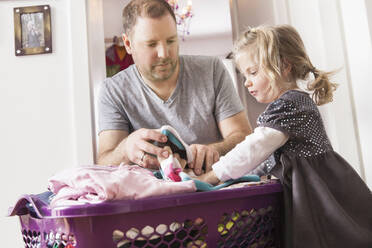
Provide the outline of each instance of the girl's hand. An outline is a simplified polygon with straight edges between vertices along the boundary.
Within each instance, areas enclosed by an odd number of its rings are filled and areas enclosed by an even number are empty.
[[[220,183],[220,181],[217,177],[213,170],[210,171],[200,176],[196,177],[196,179],[201,181],[206,182],[213,185],[216,185]]]
[[[189,146],[191,150],[194,158],[193,162],[189,164],[189,168],[193,169],[195,174],[200,176],[203,172],[203,166],[205,170],[207,172],[208,172],[212,170],[212,165],[218,161],[219,159],[219,155],[218,151],[213,148],[213,147],[209,145],[197,144],[193,144]]]

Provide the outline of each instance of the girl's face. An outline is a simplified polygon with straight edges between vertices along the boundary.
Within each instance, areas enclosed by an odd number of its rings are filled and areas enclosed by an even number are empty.
[[[281,94],[280,90],[276,87],[270,82],[270,78],[266,75],[263,69],[259,67],[259,66],[252,57],[248,53],[244,52],[237,55],[237,63],[240,70],[243,74],[245,78],[244,86],[248,89],[249,93],[260,103],[269,103],[277,99]]]

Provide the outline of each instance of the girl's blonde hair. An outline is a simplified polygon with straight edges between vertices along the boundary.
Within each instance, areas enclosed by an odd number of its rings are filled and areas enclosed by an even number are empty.
[[[314,80],[307,83],[307,90],[311,91],[313,100],[318,106],[333,101],[333,92],[336,88],[337,84],[330,82],[329,77],[335,72],[327,72],[316,69],[311,62],[307,54],[302,40],[298,32],[292,26],[286,25],[279,25],[277,26],[261,26],[254,28],[249,28],[243,32],[241,36],[235,44],[234,49],[234,57],[236,58],[244,53],[252,54],[258,64],[265,72],[272,82],[283,82],[283,84],[277,86],[286,89],[292,89],[297,87],[296,80],[304,80],[308,79],[309,73],[312,72],[314,76]],[[287,67],[290,69],[287,80],[282,76]]]

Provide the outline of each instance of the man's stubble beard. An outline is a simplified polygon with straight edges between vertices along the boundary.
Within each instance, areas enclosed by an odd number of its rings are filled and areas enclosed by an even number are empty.
[[[177,66],[179,63],[179,57],[176,57],[178,58],[174,60],[170,59],[165,59],[156,63],[157,64],[152,65],[151,70],[148,74],[150,80],[154,82],[160,82],[165,81],[172,77],[176,72],[177,68]],[[169,73],[166,75],[158,75],[157,71],[156,73],[156,68],[158,65],[162,65],[163,64],[170,64],[171,66],[169,69]]]

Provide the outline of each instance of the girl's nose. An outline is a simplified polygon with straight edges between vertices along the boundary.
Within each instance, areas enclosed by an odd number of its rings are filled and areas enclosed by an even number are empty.
[[[253,84],[251,80],[247,79],[246,78],[244,85],[246,88],[251,87]]]

